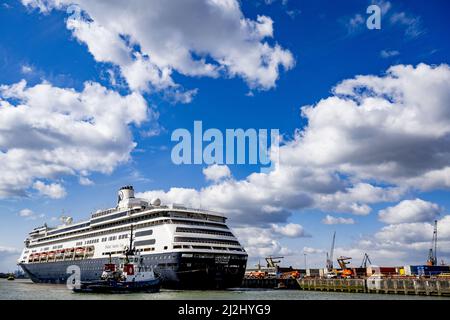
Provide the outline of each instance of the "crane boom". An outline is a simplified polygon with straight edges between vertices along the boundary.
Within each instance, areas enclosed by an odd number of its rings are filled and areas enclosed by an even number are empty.
[[[334,251],[335,241],[336,232],[335,231],[333,235],[332,242],[330,252],[330,254],[327,253],[327,268],[330,272],[333,268],[333,255]]]
[[[369,264],[373,264],[372,263],[370,259],[368,254],[366,253],[365,252],[362,263],[361,264],[361,268],[366,268],[367,266],[367,262],[369,262]]]
[[[428,256],[427,265],[432,266],[438,265],[437,264],[437,220],[435,220],[433,234],[432,242],[430,247]]]

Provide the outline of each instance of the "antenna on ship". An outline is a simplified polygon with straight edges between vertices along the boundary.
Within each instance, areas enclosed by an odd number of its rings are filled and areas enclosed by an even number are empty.
[[[125,253],[127,258],[128,258],[128,255],[134,255],[135,251],[134,253],[135,249],[133,247],[133,225],[131,225],[130,230],[130,241],[129,246]]]

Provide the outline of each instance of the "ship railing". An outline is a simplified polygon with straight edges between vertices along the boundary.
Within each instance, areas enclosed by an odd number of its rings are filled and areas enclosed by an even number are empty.
[[[104,210],[100,212],[96,212],[91,214],[91,218],[95,218],[103,216],[114,212],[117,211],[117,208],[112,208],[110,209]]]
[[[208,209],[195,208],[187,207],[176,207],[176,206],[172,208],[175,209],[179,209],[196,212],[199,213],[209,214],[218,216],[223,217],[223,214],[217,211],[212,210]]]

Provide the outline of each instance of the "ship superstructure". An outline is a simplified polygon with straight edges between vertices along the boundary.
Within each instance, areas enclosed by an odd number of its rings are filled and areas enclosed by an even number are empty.
[[[51,228],[46,225],[33,229],[25,241],[25,246],[18,263],[34,282],[49,282],[64,283],[69,276],[67,268],[74,265],[80,267],[82,282],[97,279],[101,276],[104,264],[111,258],[116,262],[123,253],[129,242],[130,229],[133,225],[135,238],[134,245],[142,258],[145,265],[153,268],[162,277],[164,287],[193,288],[223,288],[240,286],[246,267],[247,255],[244,249],[226,224],[226,218],[221,214],[205,210],[188,208],[181,205],[162,205],[159,199],[149,201],[135,197],[132,185],[119,189],[117,207],[106,210],[100,210],[92,214],[89,220],[73,223],[71,218],[65,218],[65,224],[56,228]]]

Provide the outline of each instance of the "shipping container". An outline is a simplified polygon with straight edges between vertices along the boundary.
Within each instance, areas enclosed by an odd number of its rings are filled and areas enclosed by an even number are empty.
[[[308,268],[306,271],[306,275],[309,277],[319,277],[320,275],[320,269],[312,269]]]
[[[431,276],[438,275],[442,273],[450,272],[450,266],[436,266],[420,265],[418,266],[406,266],[404,267],[405,275]]]
[[[366,276],[366,268],[352,268],[353,274],[357,277],[362,277]]]

